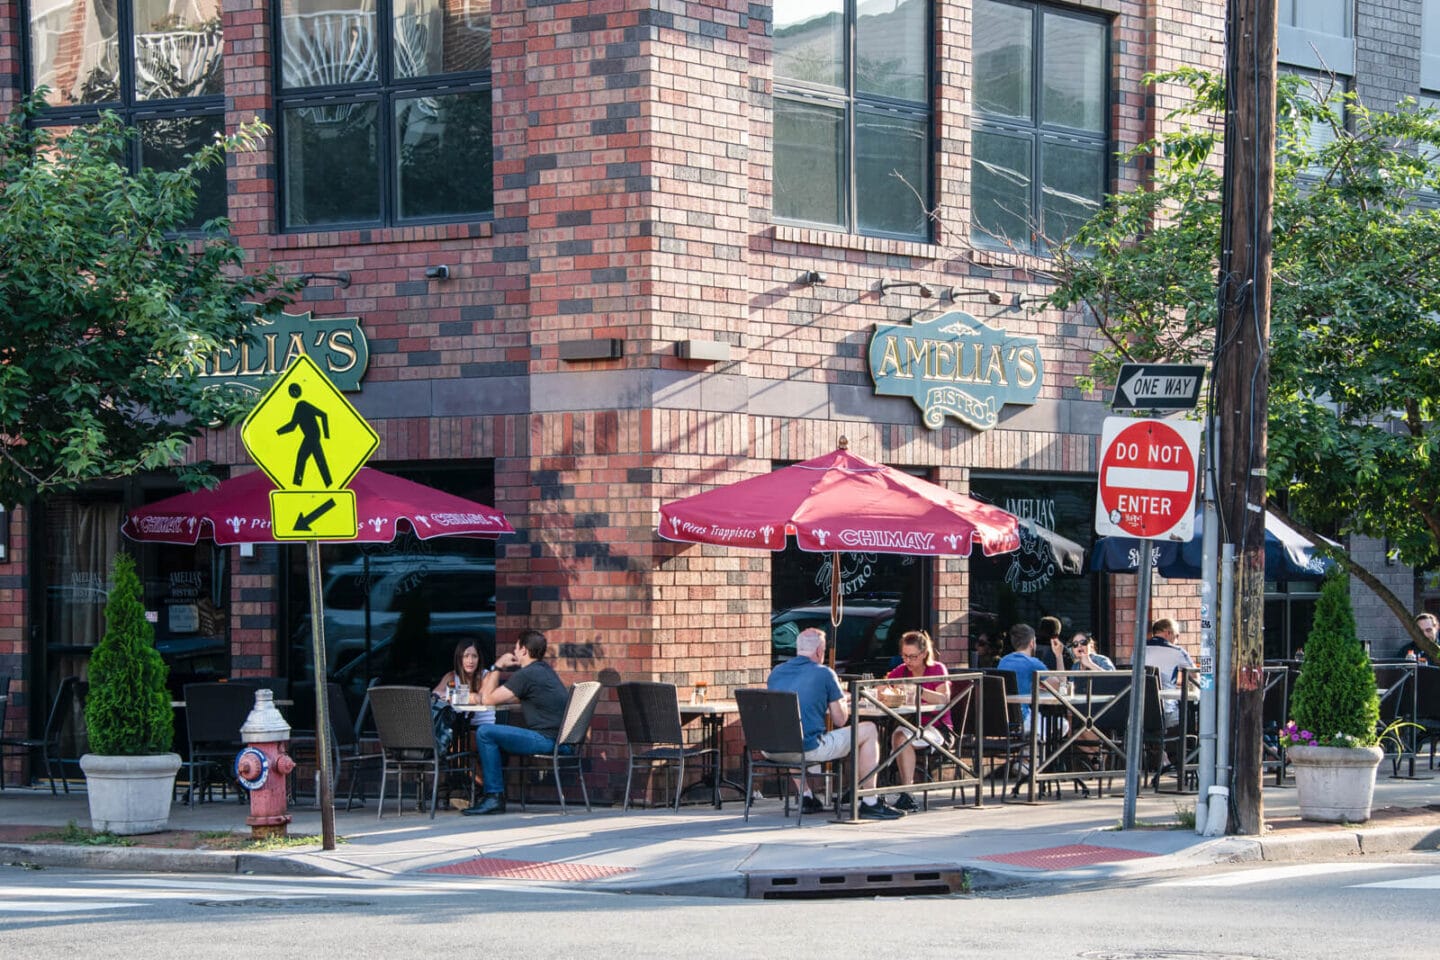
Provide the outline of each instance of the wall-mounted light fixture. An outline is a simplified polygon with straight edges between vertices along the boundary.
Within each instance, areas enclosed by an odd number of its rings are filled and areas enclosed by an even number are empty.
[[[826,275],[816,270],[805,270],[800,276],[799,282],[804,285],[822,285],[826,283],[827,279]]]
[[[999,293],[981,288],[969,289],[957,289],[951,288],[949,300],[965,298],[985,299],[990,305],[1000,305],[1004,300]]]
[[[676,355],[683,359],[701,362],[724,362],[730,360],[730,344],[722,341],[713,341],[693,339],[678,341],[675,345]]]
[[[433,280],[446,280],[450,278],[450,268],[446,264],[441,264],[425,268],[425,278]]]
[[[879,286],[879,291],[882,296],[894,290],[909,288],[915,289],[918,295],[924,298],[931,298],[935,296],[935,290],[929,285],[919,281],[895,281],[881,279]]]
[[[342,288],[349,288],[351,281],[351,274],[347,271],[340,271],[332,274],[308,272],[297,275],[303,285],[307,285],[317,280],[325,280],[333,282]]]
[[[580,340],[562,341],[558,345],[560,359],[568,362],[594,360],[618,359],[622,357],[624,340],[619,338],[597,338]]]

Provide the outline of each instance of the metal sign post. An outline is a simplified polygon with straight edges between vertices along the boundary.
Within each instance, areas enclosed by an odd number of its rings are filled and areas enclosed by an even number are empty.
[[[1132,673],[1130,689],[1129,714],[1127,723],[1125,792],[1122,814],[1122,829],[1134,829],[1139,785],[1139,775],[1143,750],[1143,722],[1145,667],[1145,652],[1150,614],[1150,597],[1152,581],[1153,545],[1151,540],[1145,539],[1140,542],[1140,564],[1138,572],[1134,650],[1132,657]]]
[[[307,354],[300,354],[259,400],[241,425],[241,438],[251,457],[278,488],[270,493],[272,535],[278,540],[306,540],[315,687],[316,744],[323,850],[335,850],[334,806],[328,701],[328,675],[320,568],[319,541],[354,540],[358,531],[355,493],[345,488],[379,445],[378,435]]]

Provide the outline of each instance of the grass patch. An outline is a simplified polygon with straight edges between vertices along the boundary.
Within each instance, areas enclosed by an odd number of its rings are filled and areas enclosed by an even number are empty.
[[[1193,831],[1196,827],[1196,812],[1194,804],[1183,804],[1177,801],[1175,805],[1176,817],[1176,829],[1189,830]]]
[[[230,850],[246,852],[268,852],[322,845],[324,839],[319,835],[304,835],[262,838],[258,839],[242,834],[216,831],[200,834],[201,844],[204,848]],[[337,844],[349,842],[341,837],[337,837]]]
[[[33,840],[56,842],[67,844],[93,846],[116,846],[127,847],[136,845],[132,838],[102,831],[98,832],[88,828],[80,827],[75,820],[70,820],[64,829],[34,835]]]

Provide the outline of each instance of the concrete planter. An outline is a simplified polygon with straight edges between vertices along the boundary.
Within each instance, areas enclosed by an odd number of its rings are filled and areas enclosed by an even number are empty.
[[[112,756],[85,754],[79,760],[86,779],[92,829],[122,835],[153,833],[166,829],[172,800],[175,777],[182,760],[176,753],[146,756]]]
[[[1323,822],[1359,823],[1370,819],[1377,767],[1384,755],[1380,747],[1347,748],[1343,747],[1298,746],[1289,748],[1285,754],[1293,766],[1302,819]]]

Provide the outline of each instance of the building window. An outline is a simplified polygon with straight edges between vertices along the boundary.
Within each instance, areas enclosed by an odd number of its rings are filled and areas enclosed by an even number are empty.
[[[929,237],[931,158],[931,40],[930,5],[922,0],[891,0],[885,4],[863,5],[856,0],[777,0],[774,6],[775,63],[773,204],[775,218],[872,235],[920,239]]]
[[[32,0],[28,6],[29,88],[47,87],[45,124],[68,127],[95,121],[102,110],[114,111],[139,131],[125,158],[130,168],[178,169],[185,157],[209,143],[223,130],[224,103],[222,70],[223,38],[220,0],[188,0],[179,4],[163,0]],[[225,169],[217,165],[202,173],[197,206],[191,227],[225,214]]]
[[[1316,107],[1325,106],[1326,112],[1335,119],[1336,125],[1343,129],[1346,125],[1344,117],[1345,109],[1344,98],[1348,90],[1348,78],[1286,68],[1281,74],[1290,74],[1300,77],[1302,81],[1298,89],[1301,98]],[[1307,152],[1317,153],[1327,148],[1337,140],[1336,126],[1322,119],[1318,118],[1311,121],[1303,132],[1302,146]],[[1329,166],[1319,161],[1306,166],[1300,173],[1301,182],[1316,181],[1327,174]]]
[[[1440,0],[1423,0],[1421,16],[1421,77],[1420,86],[1423,90],[1432,91],[1440,90]]]
[[[1090,15],[1027,3],[975,0],[973,29],[974,125],[972,152],[972,237],[978,245],[1008,247],[1039,253],[1071,236],[1100,207],[1109,179],[1109,42],[1107,21]]]
[[[475,218],[493,212],[491,113],[491,41],[489,0],[328,0],[320,6],[304,0],[281,0],[278,9],[280,47],[277,107],[280,133],[282,223],[286,229],[376,225]]]
[[[1355,73],[1354,8],[1352,0],[1280,0],[1278,15],[1278,45],[1280,62],[1312,69],[1348,75]]]

